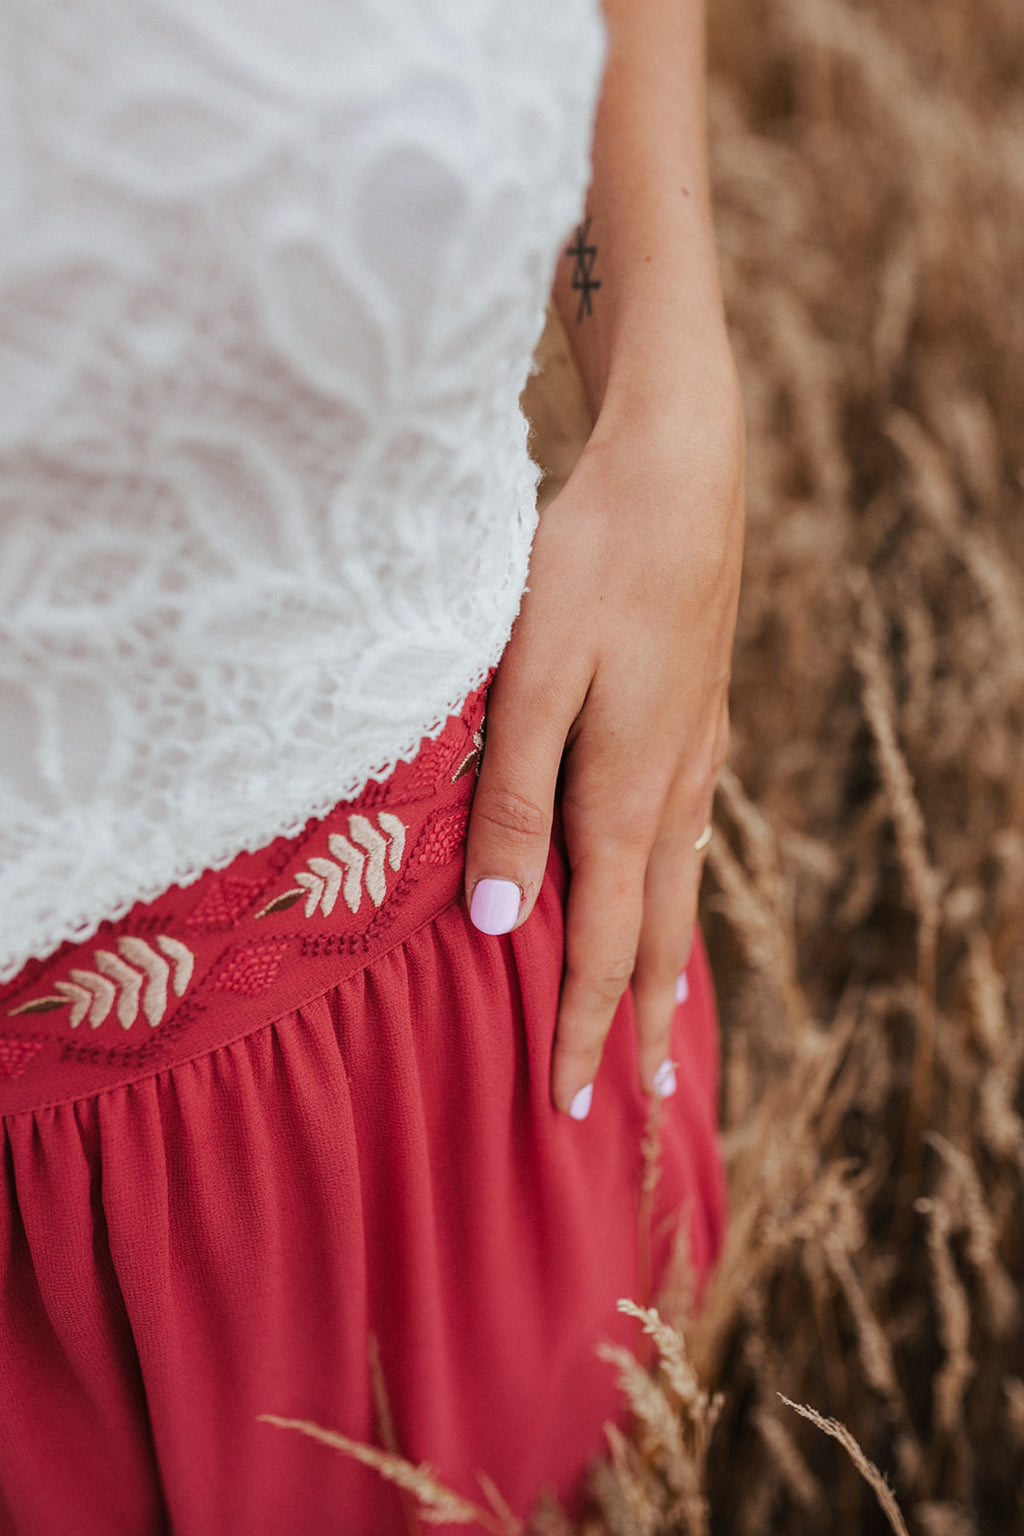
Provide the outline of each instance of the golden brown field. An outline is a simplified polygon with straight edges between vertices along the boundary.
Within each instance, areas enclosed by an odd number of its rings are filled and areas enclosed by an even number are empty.
[[[1024,1099],[1024,6],[1014,0],[712,0],[712,146],[724,280],[749,423],[749,537],[735,669],[733,758],[719,797],[704,907],[726,1038],[723,1112],[732,1194],[732,1231],[718,1281],[687,1342],[701,1382],[725,1397],[707,1458],[707,1522],[714,1536],[886,1531],[886,1516],[845,1450],[786,1407],[779,1394],[843,1422],[890,1481],[909,1530],[922,1536],[1001,1536],[1024,1531]],[[700,1530],[704,1515],[686,1489],[680,1448],[632,1463],[631,1497],[610,1496],[605,1527],[614,1533]]]
[[[586,1536],[818,1536],[906,1529],[915,1536],[1016,1536],[1024,1531],[1024,441],[1024,5],[1021,0],[710,0],[712,156],[726,297],[749,421],[749,535],[733,684],[734,750],[719,793],[703,910],[724,1025],[723,1119],[733,1210],[726,1254],[699,1319],[662,1338],[663,1364],[653,1380],[634,1372],[635,1431],[594,1474],[598,1508]],[[578,424],[567,423],[557,356],[535,407],[556,481],[571,459]],[[892,1486],[878,1497],[845,1448],[782,1399],[840,1422]],[[562,1516],[546,1511],[536,1531],[572,1536]]]
[[[904,1521],[914,1536],[1011,1536],[1024,1531],[1024,582],[1024,12],[1019,0],[711,0],[712,152],[725,291],[749,420],[749,536],[733,686],[734,751],[719,794],[703,909],[724,1027],[723,1114],[733,1210],[727,1251],[702,1316],[683,1331],[699,1383],[722,1400],[701,1476],[709,1408],[677,1359],[660,1371],[661,1395],[635,1381],[636,1433],[595,1478],[603,1513],[591,1530],[627,1536],[710,1530],[713,1536],[881,1532]],[[887,1516],[846,1449],[798,1416],[783,1396],[842,1422],[889,1481],[899,1506]]]

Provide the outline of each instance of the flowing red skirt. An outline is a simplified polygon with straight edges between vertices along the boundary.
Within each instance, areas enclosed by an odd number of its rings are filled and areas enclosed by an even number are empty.
[[[562,962],[564,863],[555,847],[535,914],[511,937],[483,937],[470,925],[461,896],[462,850],[484,699],[479,694],[414,761],[303,832],[148,904],[42,964],[33,963],[0,994],[0,1108],[4,1130],[4,1182],[0,1202],[0,1532],[28,1536],[317,1536],[406,1531],[397,1491],[339,1451],[259,1419],[266,1414],[312,1421],[350,1437],[380,1444],[367,1350],[374,1335],[402,1452],[431,1463],[452,1488],[479,1499],[478,1469],[524,1514],[545,1487],[573,1499],[606,1420],[623,1416],[613,1367],[595,1352],[602,1340],[636,1344],[636,1325],[616,1312],[616,1299],[633,1296],[664,1269],[683,1221],[698,1286],[720,1246],[724,1193],[716,1140],[716,1018],[704,954],[698,944],[674,1027],[679,1093],[661,1107],[661,1173],[651,1211],[641,1209],[642,1141],[649,1105],[637,1086],[632,1004],[624,998],[609,1038],[589,1120],[578,1124],[551,1108],[548,1071]]]

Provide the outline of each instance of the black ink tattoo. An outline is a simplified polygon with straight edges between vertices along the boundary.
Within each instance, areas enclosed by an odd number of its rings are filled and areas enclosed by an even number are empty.
[[[580,294],[576,323],[582,323],[584,315],[593,316],[591,293],[602,286],[601,281],[594,279],[592,275],[597,253],[596,244],[587,244],[592,217],[588,215],[584,223],[578,226],[575,232],[575,243],[567,248],[565,254],[573,258],[575,263],[572,275],[572,288]]]

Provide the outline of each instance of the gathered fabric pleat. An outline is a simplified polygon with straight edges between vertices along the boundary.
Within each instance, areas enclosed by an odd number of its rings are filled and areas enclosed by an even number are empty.
[[[338,979],[216,1046],[149,1068],[102,1089],[6,1113],[0,1228],[0,1531],[5,1536],[316,1536],[404,1532],[402,1500],[377,1474],[329,1447],[261,1420],[261,1414],[313,1422],[354,1439],[380,1444],[368,1352],[375,1338],[401,1451],[429,1463],[453,1489],[479,1499],[478,1471],[489,1475],[520,1514],[547,1488],[572,1500],[607,1419],[623,1417],[613,1367],[595,1351],[604,1340],[636,1345],[636,1325],[615,1310],[641,1284],[641,1148],[650,1105],[638,1088],[632,999],[623,999],[606,1048],[589,1119],[579,1124],[552,1109],[548,1082],[562,955],[564,864],[555,848],[536,911],[517,933],[498,940],[475,932],[458,897],[357,966],[346,950]],[[660,1109],[660,1174],[649,1219],[656,1277],[663,1272],[683,1221],[697,1285],[707,1275],[722,1236],[723,1186],[715,1133],[717,1050],[714,1006],[704,953],[698,942],[673,1037],[679,1092]]]

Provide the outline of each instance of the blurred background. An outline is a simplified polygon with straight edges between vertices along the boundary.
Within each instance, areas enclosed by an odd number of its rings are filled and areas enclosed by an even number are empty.
[[[1024,194],[1024,4],[1019,0],[710,0],[712,156],[725,293],[749,424],[749,534],[733,684],[734,749],[720,789],[704,894],[704,922],[718,989],[724,1034],[723,1119],[731,1189],[731,1232],[721,1270],[698,1318],[688,1320],[684,1286],[666,1300],[704,1390],[723,1394],[715,1429],[698,1387],[663,1367],[658,1378],[675,1423],[640,1403],[634,1436],[598,1474],[598,1532],[871,1533],[897,1528],[843,1446],[788,1408],[780,1394],[841,1422],[887,1479],[913,1536],[1001,1536],[1024,1532]],[[548,430],[554,472],[573,444]],[[555,343],[547,383],[566,369]]]

